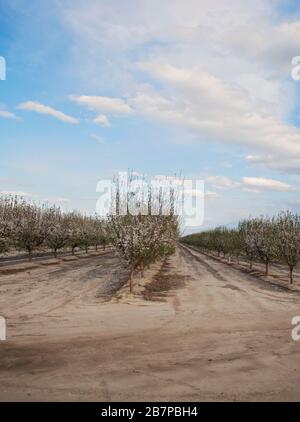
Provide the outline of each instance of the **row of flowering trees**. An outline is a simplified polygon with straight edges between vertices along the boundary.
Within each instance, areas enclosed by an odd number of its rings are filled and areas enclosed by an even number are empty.
[[[206,252],[215,252],[219,257],[221,253],[230,260],[232,256],[236,257],[238,261],[240,256],[247,257],[251,269],[254,261],[259,261],[265,264],[265,274],[269,275],[269,265],[273,262],[280,262],[286,264],[289,268],[289,279],[291,284],[293,284],[293,273],[295,266],[300,262],[300,216],[289,211],[285,211],[272,218],[265,217],[251,218],[240,222],[237,229],[229,229],[225,227],[220,227],[207,231],[187,236],[182,239],[183,242],[197,247]]]
[[[13,197],[0,197],[0,253],[3,254],[14,250],[27,252],[30,261],[34,252],[42,248],[51,250],[56,258],[58,251],[64,248],[69,248],[74,255],[76,248],[83,248],[88,251],[89,246],[93,246],[97,249],[99,245],[105,246],[109,242],[109,237],[107,229],[107,223],[97,217],[85,216],[75,211],[64,213],[58,207],[54,206],[38,205],[34,203],[30,203],[21,198]]]
[[[6,197],[0,197],[0,254],[13,250],[26,251],[31,261],[33,252],[42,248],[52,250],[56,258],[58,250],[69,247],[74,255],[76,248],[80,247],[88,251],[89,246],[105,245],[109,243],[115,247],[123,262],[130,271],[130,291],[133,291],[135,274],[138,270],[143,276],[143,271],[151,264],[174,253],[179,236],[179,219],[176,213],[176,207],[178,195],[174,186],[167,183],[156,188],[129,174],[129,187],[124,191],[124,175],[114,180],[108,209],[102,219],[83,215],[75,211],[64,213],[56,206],[51,207],[28,202],[20,198]]]
[[[172,211],[164,216],[160,210],[152,214],[151,208],[147,215],[140,213],[133,215],[129,213],[122,215],[118,213],[110,213],[105,219],[83,215],[76,211],[64,213],[59,207],[35,204],[16,197],[0,197],[0,254],[17,251],[26,252],[31,262],[33,253],[40,250],[51,250],[56,258],[59,250],[69,248],[73,255],[77,247],[87,251],[92,245],[97,250],[99,245],[105,247],[108,243],[114,245],[124,264],[130,269],[130,291],[133,291],[134,277],[138,270],[143,274],[144,269],[157,260],[174,253],[179,234],[179,226],[178,219]]]

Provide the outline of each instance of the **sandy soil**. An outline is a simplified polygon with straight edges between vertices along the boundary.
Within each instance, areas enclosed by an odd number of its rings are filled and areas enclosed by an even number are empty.
[[[300,400],[300,343],[291,340],[291,318],[300,314],[300,293],[286,290],[182,246],[166,263],[153,266],[138,283],[135,296],[130,296],[126,286],[122,287],[127,277],[113,253],[44,265],[14,274],[2,274],[0,278],[0,315],[6,316],[8,324],[8,340],[0,343],[0,400],[34,401],[38,400],[121,401],[267,400]]]

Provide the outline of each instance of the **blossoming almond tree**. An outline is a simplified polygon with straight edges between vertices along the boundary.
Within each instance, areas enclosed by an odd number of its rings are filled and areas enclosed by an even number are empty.
[[[14,208],[16,204],[17,199],[10,197],[0,197],[0,253],[4,253],[8,251],[11,246],[13,229],[14,227],[14,217],[13,219]]]
[[[111,213],[108,219],[108,226],[112,242],[130,271],[130,292],[133,292],[134,284],[134,279],[136,271],[140,271],[143,277],[143,269],[160,258],[167,256],[175,251],[176,243],[178,239],[179,226],[178,217],[174,215],[176,207],[175,208],[176,195],[174,187],[165,185],[163,189],[159,187],[153,188],[146,183],[143,177],[142,176],[140,181],[136,179],[134,185],[136,189],[124,192],[122,188],[122,180],[115,178],[112,193]],[[134,182],[135,174],[129,173],[129,181]]]
[[[252,234],[252,220],[244,220],[239,223],[239,229],[241,245],[241,249],[245,254],[249,262],[249,268],[252,269],[253,265],[253,261],[257,258],[255,245],[254,238]]]
[[[99,246],[102,246],[105,251],[106,246],[109,242],[109,232],[108,228],[107,223],[105,220],[101,219],[97,216],[95,216],[91,221],[91,229],[92,233],[91,238],[92,243],[97,251]]]
[[[75,255],[76,248],[82,246],[82,232],[80,229],[81,220],[81,216],[78,212],[74,211],[72,212],[67,214],[68,224],[68,245],[71,249],[72,255]]]
[[[44,242],[47,247],[52,250],[55,258],[57,257],[57,251],[67,245],[69,237],[70,231],[69,219],[67,215],[64,215],[58,207],[51,207],[50,209],[46,210],[45,215],[45,220],[47,220],[48,229],[46,237]]]
[[[251,230],[250,235],[252,238],[257,257],[265,264],[265,275],[268,276],[269,272],[269,264],[278,257],[278,251],[276,241],[275,242],[276,231],[274,223],[272,219],[263,217],[252,219]]]
[[[45,219],[44,206],[40,207],[34,204],[27,203],[23,199],[15,208],[15,226],[13,230],[13,241],[16,248],[21,251],[24,250],[28,253],[28,258],[30,262],[32,259],[32,254],[34,250],[41,246],[46,238],[48,230],[47,217]]]
[[[113,243],[119,252],[123,260],[130,270],[130,292],[133,293],[134,283],[134,277],[137,270],[143,271],[146,266],[167,255],[174,252],[178,234],[178,227],[172,216],[132,215],[126,215],[124,216],[110,216],[109,221]]]
[[[288,265],[289,269],[289,276],[290,284],[293,284],[293,272],[294,268],[300,260],[300,216],[292,213],[288,211],[279,214],[274,223],[275,225],[276,235],[274,239],[277,244],[277,248],[279,252],[279,258]]]

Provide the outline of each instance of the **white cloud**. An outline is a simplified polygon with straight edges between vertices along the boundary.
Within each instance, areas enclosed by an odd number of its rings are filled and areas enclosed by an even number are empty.
[[[93,119],[94,123],[98,124],[103,127],[111,127],[111,125],[108,119],[105,115],[101,114],[102,115],[98,115],[94,120]]]
[[[106,113],[129,113],[133,108],[136,112],[171,125],[183,126],[195,132],[200,141],[209,142],[229,143],[244,147],[251,154],[272,154],[273,160],[266,164],[280,169],[280,159],[285,158],[285,170],[295,171],[295,162],[289,167],[289,158],[300,158],[300,129],[288,122],[287,117],[296,104],[296,83],[287,81],[291,68],[291,58],[299,53],[300,19],[295,11],[292,22],[276,13],[279,1],[267,0],[254,0],[250,3],[243,0],[194,0],[163,2],[156,0],[140,2],[133,0],[130,4],[109,2],[104,5],[94,0],[89,1],[89,8],[84,7],[84,0],[79,0],[71,5],[63,6],[61,13],[64,22],[74,35],[74,42],[80,46],[81,55],[78,59],[84,67],[84,78],[89,71],[98,89],[109,89],[118,97],[125,92],[127,100],[113,105],[101,97],[77,96],[80,103],[92,109]],[[137,57],[138,65],[134,67],[133,58]],[[137,77],[137,72],[143,72],[142,78]]]
[[[92,110],[100,111],[108,113],[117,114],[128,114],[132,112],[132,110],[128,104],[123,100],[119,98],[113,98],[101,96],[85,96],[87,95],[75,96],[73,94],[70,98],[77,103],[88,108]]]
[[[7,119],[17,119],[17,116],[13,113],[7,110],[6,109],[3,105],[0,105],[0,117]]]
[[[104,138],[102,136],[92,133],[91,132],[90,137],[93,139],[97,141],[97,143],[102,144],[105,142]]]
[[[284,172],[296,174],[300,174],[300,157],[296,155],[292,156],[284,155],[285,154],[280,155],[270,154],[266,154],[262,155],[247,155],[245,159],[250,164],[264,168],[267,167],[273,170],[278,170]]]
[[[251,193],[261,193],[262,191],[262,190],[254,188],[249,188],[245,187],[244,186],[243,191]]]
[[[260,177],[244,177],[239,181],[235,181],[227,177],[223,176],[209,176],[205,178],[205,182],[214,187],[218,189],[227,189],[235,187],[241,187],[245,192],[259,193],[263,191],[271,191],[290,192],[298,190],[293,186],[287,183],[277,180]]]
[[[250,2],[243,0],[176,0],[164,3],[159,0],[122,2],[102,2],[90,0],[88,8],[83,0],[60,2],[56,9],[60,19],[72,36],[72,70],[84,80],[85,92],[110,94],[113,98],[93,95],[74,96],[72,100],[98,113],[126,115],[134,111],[171,126],[182,126],[193,132],[200,141],[205,143],[218,142],[242,146],[245,154],[273,156],[264,164],[272,168],[291,172],[300,171],[300,130],[289,120],[296,103],[296,91],[299,86],[292,81],[288,82],[292,56],[299,53],[300,18],[296,11],[288,18],[282,13],[278,13],[279,0],[254,0]]]
[[[237,86],[231,86],[203,69],[196,67],[191,68],[177,67],[166,63],[148,62],[148,63],[138,63],[139,68],[147,72],[159,80],[165,82],[170,86],[177,89],[181,92],[186,95],[186,99],[192,100],[194,103],[205,101],[209,104],[223,108],[241,111],[249,111],[249,100],[245,98],[244,92]],[[200,93],[202,98],[197,98]]]
[[[300,21],[295,21],[291,22],[283,22],[276,26],[268,25],[268,28],[257,27],[254,34],[253,28],[249,27],[240,28],[239,37],[237,37],[235,31],[228,35],[226,40],[235,52],[245,55],[245,54],[253,60],[262,64],[272,66],[272,71],[273,75],[281,75],[290,73],[291,66],[290,68],[291,58],[299,51]]]
[[[258,102],[251,99],[246,91],[240,87],[227,83],[200,69],[180,68],[164,64],[146,63],[138,65],[161,81],[165,82],[174,95],[167,94],[163,96],[155,92],[138,93],[131,101],[135,108],[141,112],[164,121],[186,126],[198,133],[200,139],[209,139],[219,142],[233,143],[270,152],[278,156],[284,155],[288,157],[296,155],[300,158],[300,129],[291,125],[286,124],[278,119],[264,102]]]
[[[229,178],[224,176],[209,176],[205,178],[205,181],[216,188],[221,189],[231,188],[237,185],[238,184]]]
[[[255,192],[259,192],[263,190],[272,191],[290,192],[296,190],[296,188],[289,184],[284,182],[272,179],[257,177],[243,177],[242,182],[246,189],[249,191]]]
[[[131,50],[147,43],[154,39],[163,41],[165,43],[187,42],[191,43],[215,37],[215,42],[225,31],[229,31],[234,28],[253,25],[253,21],[259,24],[267,24],[266,19],[270,13],[270,6],[275,3],[271,0],[254,0],[249,4],[243,0],[189,0],[175,0],[168,2],[163,2],[159,0],[143,1],[133,0],[129,2],[108,2],[104,4],[96,0],[89,0],[89,8],[83,7],[86,3],[82,0],[66,4],[61,12],[66,23],[75,33],[86,41],[93,41],[102,46],[106,46],[109,50],[118,51]]]
[[[16,117],[17,116],[13,113],[6,110],[1,110],[0,108],[0,117],[2,117],[8,119],[15,119]]]
[[[217,192],[211,191],[206,191],[205,194],[206,197],[209,198],[215,198],[220,196]]]
[[[29,102],[25,102],[18,105],[18,109],[37,112],[38,113],[46,115],[49,115],[57,119],[67,123],[74,124],[78,124],[79,120],[53,108],[49,106],[44,105],[38,102],[32,101],[27,101]]]

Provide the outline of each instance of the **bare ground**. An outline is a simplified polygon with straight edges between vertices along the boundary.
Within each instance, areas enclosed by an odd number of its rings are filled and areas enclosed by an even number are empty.
[[[300,313],[300,297],[297,291],[292,292],[272,285],[266,281],[182,246],[174,256],[162,265],[158,264],[146,273],[145,279],[138,281],[135,296],[131,297],[123,286],[127,276],[112,251],[103,256],[94,256],[37,267],[13,274],[1,274],[0,279],[0,315],[6,316],[8,324],[8,340],[0,343],[0,400],[34,401],[38,400],[121,401],[156,401],[277,400],[300,400],[300,344],[291,340],[291,318]]]

